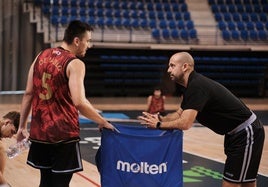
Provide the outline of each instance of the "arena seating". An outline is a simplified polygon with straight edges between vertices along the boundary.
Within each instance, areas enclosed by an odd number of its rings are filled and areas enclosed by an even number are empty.
[[[121,1],[117,0],[113,1],[96,0],[76,0],[78,1],[70,0],[36,0],[36,5],[41,7],[43,13],[51,22],[55,26],[61,25],[64,26],[71,20],[78,19],[85,21],[98,28],[107,30],[108,29],[135,30],[133,29],[148,30],[150,31],[153,38],[162,42],[170,42],[172,41],[177,42],[181,39],[185,43],[192,43],[197,41],[197,34],[190,34],[193,33],[197,33],[194,26],[190,13],[187,8],[187,5],[184,0],[172,0],[164,2],[157,0],[150,0],[142,2],[133,2],[125,0]],[[178,34],[170,34],[176,30],[177,30]],[[160,34],[155,34],[157,32]]]
[[[147,0],[139,1],[113,0],[35,0],[35,6],[41,8],[43,16],[55,27],[59,29],[65,27],[70,20],[79,19],[85,21],[94,26],[96,30],[106,32],[105,34],[100,36],[98,42],[118,42],[133,43],[143,41],[143,40],[136,41],[123,38],[121,33],[128,35],[140,30],[141,35],[149,35],[151,39],[146,42],[166,44],[174,44],[198,45],[198,41],[200,36],[194,19],[185,0]],[[169,79],[166,73],[166,69],[169,57],[175,51],[171,50],[148,50],[136,49],[132,50],[121,49],[117,50],[107,49],[91,49],[86,59],[87,63],[87,73],[85,81],[87,95],[96,96],[146,96],[150,94],[154,86],[165,83],[166,84]],[[192,51],[195,58],[196,68],[199,72],[221,83],[230,89],[235,94],[242,97],[250,97],[263,96],[265,90],[268,86],[264,79],[266,75],[268,59],[267,55],[256,57],[251,55],[250,51],[233,53],[217,52],[196,53]],[[261,44],[266,46],[268,42],[268,0],[207,0],[208,4],[214,17],[220,32],[220,38],[224,40],[224,45],[232,44],[235,45]]]
[[[215,19],[218,23],[218,26],[222,33],[223,39],[227,41],[232,41],[232,40],[236,41],[240,40],[245,41],[253,41],[268,42],[268,30],[267,26],[268,16],[268,0],[244,0],[246,1],[240,0],[208,0],[211,7],[212,12],[214,13]]]

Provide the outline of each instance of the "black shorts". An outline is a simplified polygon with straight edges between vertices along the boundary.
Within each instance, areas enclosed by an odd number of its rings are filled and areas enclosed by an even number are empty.
[[[230,182],[237,183],[243,183],[252,182],[256,181],[257,176],[263,148],[265,135],[263,126],[259,120],[255,120],[252,124],[248,126],[244,129],[232,135],[225,135],[224,146],[225,150],[224,150],[227,157],[226,161],[223,175],[224,175],[223,179]]]
[[[28,164],[35,168],[40,169],[51,169],[52,172],[57,173],[72,173],[80,171],[84,170],[83,169],[81,156],[80,149],[79,140],[72,141],[54,144],[48,144],[44,143],[36,142],[33,141],[31,144],[30,149],[28,154],[27,163]]]

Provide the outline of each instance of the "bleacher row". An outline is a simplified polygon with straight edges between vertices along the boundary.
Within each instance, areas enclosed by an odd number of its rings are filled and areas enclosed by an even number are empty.
[[[88,66],[85,84],[88,86],[87,93],[89,95],[96,95],[100,96],[104,94],[106,95],[127,96],[146,96],[150,94],[154,86],[164,84],[165,77],[168,77],[167,72],[168,62],[171,52],[170,53],[158,51],[156,53],[150,52],[144,54],[142,50],[137,50],[136,53],[127,50],[121,51],[112,51],[104,53],[105,50],[96,52],[91,51],[94,55],[89,58],[90,61],[87,66]],[[268,57],[255,57],[251,56],[247,57],[241,54],[231,55],[228,57],[216,54],[208,56],[204,55],[201,53],[194,56],[196,70],[204,75],[213,79],[219,82],[231,90],[235,94],[242,97],[255,97],[264,96],[264,91],[268,86],[264,78],[268,68]],[[102,93],[104,89],[106,93]],[[168,84],[172,84],[170,81]]]
[[[75,1],[71,0],[36,0],[36,5],[41,7],[43,14],[50,19],[51,23],[56,26],[65,26],[70,20],[79,19],[88,23],[98,28],[105,29],[117,29],[134,30],[132,29],[148,30],[156,40],[164,39],[172,39],[176,40],[181,39],[186,40],[193,39],[193,40],[197,38],[197,33],[186,4],[184,0],[169,0],[171,1],[147,0],[142,2],[138,1],[121,1],[117,0],[113,1],[106,1],[102,0],[98,1],[90,0],[79,0]]]
[[[141,1],[113,0],[61,0],[35,0],[35,5],[41,7],[42,12],[50,21],[56,27],[60,26],[65,27],[68,22],[72,20],[77,19],[87,22],[95,27],[103,29],[110,29],[133,30],[137,29],[149,31],[154,39],[159,42],[172,40],[179,41],[192,41],[188,43],[197,43],[198,39],[198,31],[195,26],[194,20],[191,19],[191,14],[188,10],[185,0],[145,0]],[[208,0],[209,5],[221,32],[222,38],[226,41],[268,41],[268,0]]]
[[[222,33],[223,39],[229,41],[231,40],[236,41],[240,40],[245,41],[251,40],[252,41],[268,41],[268,1],[266,0],[208,0],[211,7],[212,12],[214,13],[215,19],[218,23],[218,26]]]

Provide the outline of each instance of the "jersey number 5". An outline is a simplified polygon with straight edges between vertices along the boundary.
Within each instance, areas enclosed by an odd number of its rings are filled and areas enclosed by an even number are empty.
[[[39,98],[43,100],[49,100],[52,96],[52,90],[50,86],[47,82],[48,79],[51,79],[51,74],[45,73],[43,73],[42,78],[42,87],[46,90],[46,94],[41,93],[39,94]]]

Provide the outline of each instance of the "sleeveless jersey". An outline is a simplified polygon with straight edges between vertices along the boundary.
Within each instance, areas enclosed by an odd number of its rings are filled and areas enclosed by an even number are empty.
[[[154,96],[153,94],[152,97],[150,105],[148,111],[149,113],[154,114],[159,112],[161,112],[159,113],[164,112],[164,100],[163,96],[158,97],[160,98]]]
[[[66,67],[70,61],[76,58],[76,56],[61,48],[51,48],[43,51],[38,57],[34,65],[33,78],[33,89],[32,112],[32,116],[30,130],[30,139],[43,142],[54,143],[69,140],[75,138],[79,138],[79,132],[80,132],[78,116],[78,112],[71,99],[70,91],[68,85],[68,79],[66,75]]]

